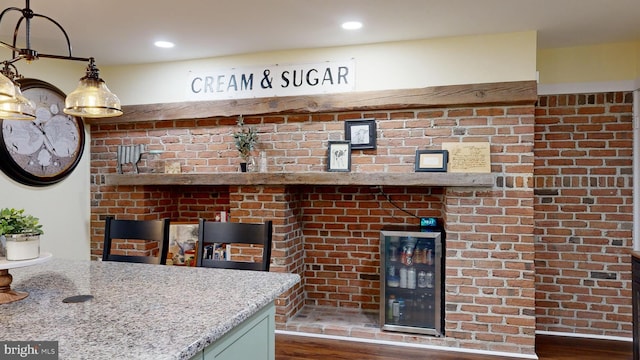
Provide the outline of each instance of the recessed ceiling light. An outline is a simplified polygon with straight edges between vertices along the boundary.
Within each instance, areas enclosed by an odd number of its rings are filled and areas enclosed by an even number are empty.
[[[174,43],[166,41],[157,41],[153,44],[156,46],[162,48],[170,48],[174,47]]]
[[[346,30],[354,30],[362,28],[362,23],[357,21],[350,21],[342,24],[342,28]]]

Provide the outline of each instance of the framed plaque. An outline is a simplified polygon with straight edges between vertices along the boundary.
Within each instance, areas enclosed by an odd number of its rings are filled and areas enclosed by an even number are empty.
[[[487,142],[463,142],[461,143],[443,143],[441,147],[449,152],[449,172],[468,173],[491,173],[490,144]]]
[[[330,141],[328,146],[327,171],[332,172],[349,172],[351,165],[351,143],[348,141]]]
[[[416,150],[415,167],[415,172],[447,172],[448,152],[445,150]]]
[[[376,149],[376,124],[375,119],[363,119],[361,120],[355,120],[345,121],[345,139],[350,141],[352,149]]]

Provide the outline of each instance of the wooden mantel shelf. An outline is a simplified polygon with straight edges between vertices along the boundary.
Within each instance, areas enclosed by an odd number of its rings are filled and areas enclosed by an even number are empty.
[[[324,112],[392,110],[431,107],[456,106],[485,106],[497,104],[534,104],[537,100],[537,85],[535,81],[516,81],[510,82],[440,86],[412,89],[386,90],[312,95],[220,100],[134,105],[123,106],[124,115],[118,117],[94,119],[85,119],[86,123],[105,124],[129,124],[139,122],[169,120],[200,119],[221,116],[229,117],[242,115],[279,114],[283,113],[304,114]]]
[[[123,185],[360,185],[413,186],[470,187],[484,187],[491,186],[496,182],[492,173],[440,173],[436,172],[410,173],[352,173],[330,172],[311,172],[309,173],[218,173],[160,174],[105,174],[105,183],[112,186]]]

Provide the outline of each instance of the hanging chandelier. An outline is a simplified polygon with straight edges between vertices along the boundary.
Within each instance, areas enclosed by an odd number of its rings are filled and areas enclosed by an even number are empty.
[[[104,81],[99,76],[99,70],[96,66],[94,58],[84,58],[72,56],[71,45],[68,35],[62,26],[50,17],[34,13],[30,7],[30,0],[26,0],[26,7],[22,9],[11,7],[4,9],[0,15],[0,25],[4,15],[12,11],[20,12],[21,16],[18,20],[14,29],[13,40],[11,44],[0,41],[0,46],[11,50],[13,58],[1,62],[0,77],[0,118],[16,120],[23,119],[30,120],[35,119],[35,107],[32,102],[22,95],[18,81],[22,77],[18,72],[14,64],[22,59],[29,62],[42,58],[47,58],[76,61],[83,61],[88,62],[85,76],[81,78],[77,88],[66,97],[64,113],[74,116],[89,118],[113,117],[122,115],[120,100],[107,87]],[[39,53],[31,47],[31,20],[35,18],[46,19],[55,25],[63,34],[66,40],[68,55],[56,55]],[[24,20],[25,26],[25,48],[20,48],[16,46],[19,30]]]

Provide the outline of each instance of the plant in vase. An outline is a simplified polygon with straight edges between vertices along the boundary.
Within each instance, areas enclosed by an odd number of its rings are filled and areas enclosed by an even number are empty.
[[[44,233],[38,218],[24,213],[24,209],[17,210],[12,208],[5,208],[0,211],[0,239],[5,250],[7,260],[23,260],[36,258],[40,255],[39,246],[39,237]]]
[[[243,117],[239,117],[237,123],[240,128],[238,131],[233,134],[235,141],[235,145],[240,154],[242,160],[241,167],[242,172],[246,172],[248,167],[252,168],[253,167],[251,154],[257,142],[257,134],[254,128],[249,126],[245,127]]]

